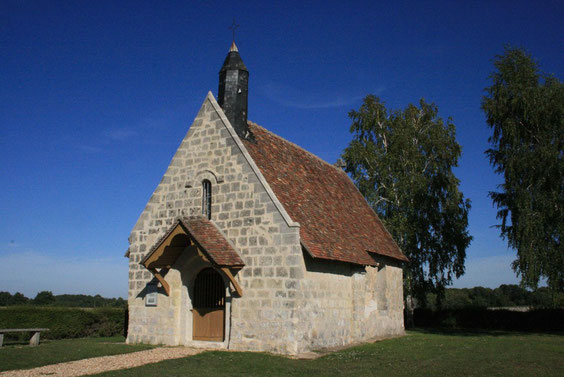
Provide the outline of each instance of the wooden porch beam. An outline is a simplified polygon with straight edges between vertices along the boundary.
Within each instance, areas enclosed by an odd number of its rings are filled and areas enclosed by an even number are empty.
[[[170,288],[169,284],[165,281],[161,274],[154,268],[149,269],[149,270],[161,284],[163,287],[167,296],[170,296]]]
[[[221,269],[224,274],[226,275],[233,285],[239,297],[242,297],[243,293],[242,289],[238,283],[235,279],[228,267],[222,267]]]

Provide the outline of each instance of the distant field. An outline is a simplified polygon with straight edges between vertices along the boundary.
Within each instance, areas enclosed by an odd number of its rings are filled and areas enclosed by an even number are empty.
[[[116,337],[71,339],[59,340],[42,340],[38,347],[30,347],[28,341],[16,344],[8,342],[8,344],[0,348],[0,371],[19,369],[27,369],[40,366],[82,359],[92,357],[112,355],[133,352],[153,348],[153,346],[143,345],[125,345],[123,337]]]
[[[208,352],[182,359],[170,360],[137,368],[101,374],[100,376],[223,376],[381,376],[389,377],[402,376],[564,376],[564,335],[525,334],[519,333],[482,333],[409,331],[408,336],[356,347],[326,355],[315,360],[294,360],[283,357],[256,353],[230,352]]]

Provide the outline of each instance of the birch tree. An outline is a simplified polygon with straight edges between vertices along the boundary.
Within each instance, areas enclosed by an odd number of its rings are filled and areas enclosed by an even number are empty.
[[[503,177],[503,183],[498,187],[499,191],[491,192],[490,196],[498,209],[497,218],[502,221],[498,226],[501,236],[507,240],[509,246],[516,250],[517,256],[512,266],[521,279],[522,285],[535,289],[541,279],[546,279],[549,287],[556,292],[564,292],[564,246],[562,242],[564,231],[564,84],[554,77],[541,73],[537,64],[526,52],[520,49],[506,48],[504,54],[496,57],[494,63],[495,71],[490,75],[491,85],[486,90],[487,95],[482,98],[482,106],[492,133],[489,139],[491,146],[486,152],[495,171]]]
[[[409,260],[404,269],[404,292],[424,303],[427,292],[435,292],[441,298],[446,286],[463,274],[466,250],[472,238],[468,232],[468,212],[470,208],[470,200],[464,198],[459,188],[459,181],[451,169],[457,165],[462,150],[455,138],[455,126],[449,118],[446,122],[438,116],[438,107],[421,100],[418,107],[411,104],[402,110],[388,110],[378,97],[367,95],[358,111],[353,110],[348,114],[352,122],[350,129],[353,139],[343,153],[347,171],[361,192],[379,216]]]

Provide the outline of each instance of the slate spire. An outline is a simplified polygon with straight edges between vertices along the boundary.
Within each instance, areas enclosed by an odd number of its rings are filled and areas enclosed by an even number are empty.
[[[219,73],[219,79],[218,102],[227,117],[237,133],[240,137],[249,140],[255,140],[249,129],[247,123],[248,97],[248,83],[249,73],[239,54],[238,49],[234,41],[233,41],[230,49],[222,67]]]

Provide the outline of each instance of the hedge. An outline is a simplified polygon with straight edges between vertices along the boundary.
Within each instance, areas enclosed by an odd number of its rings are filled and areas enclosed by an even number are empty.
[[[564,309],[537,309],[524,312],[505,310],[489,310],[485,308],[465,308],[463,309],[448,309],[444,310],[416,309],[414,313],[414,322],[416,327],[438,327],[468,329],[500,330],[521,331],[560,332],[564,331]]]
[[[110,336],[125,334],[126,324],[126,308],[79,308],[55,307],[14,306],[0,308],[0,328],[48,328],[51,330],[41,334],[41,338],[52,339]],[[7,339],[19,339],[18,335],[6,334]]]

